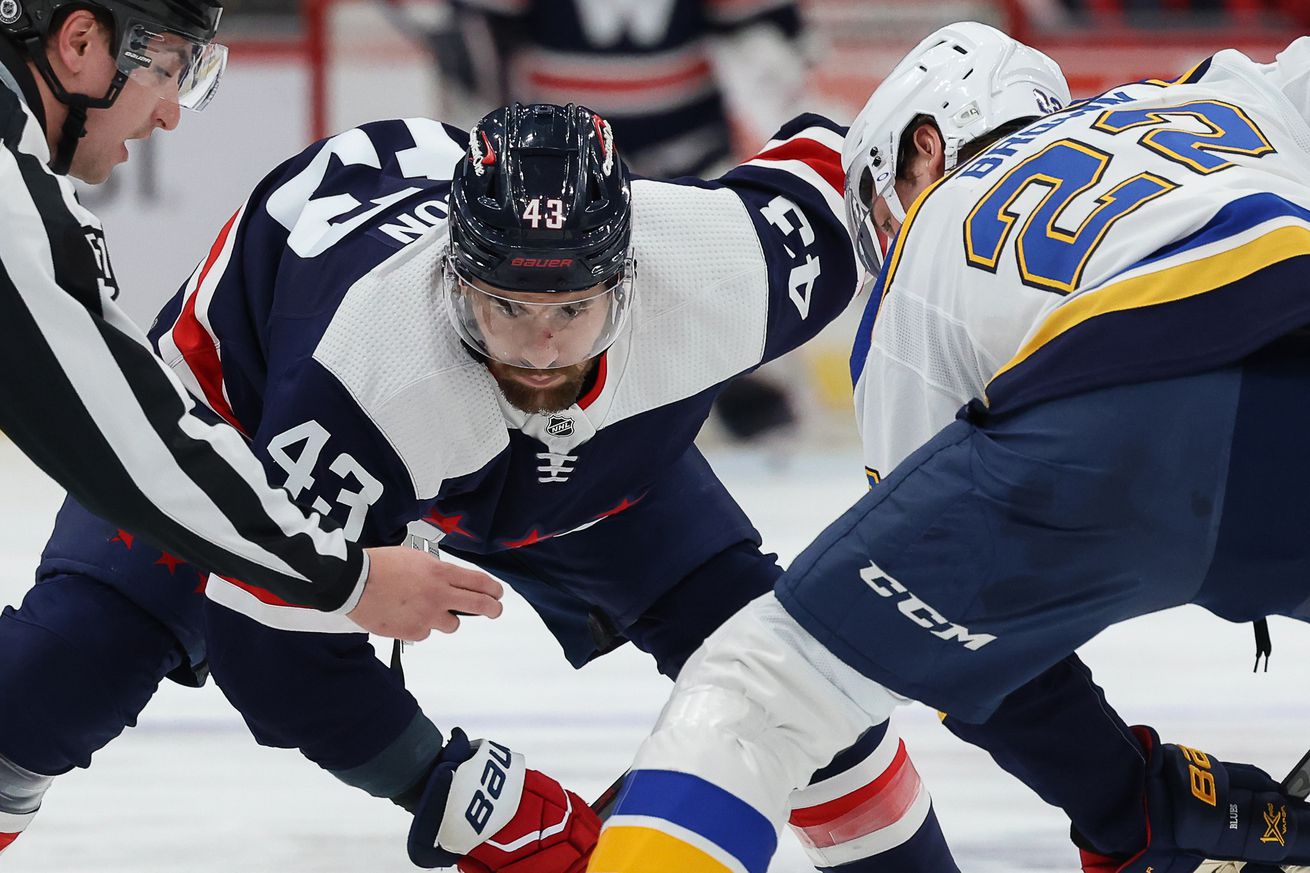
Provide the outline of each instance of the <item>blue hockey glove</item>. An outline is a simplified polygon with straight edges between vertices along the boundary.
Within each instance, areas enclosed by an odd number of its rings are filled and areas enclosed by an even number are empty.
[[[1310,804],[1288,797],[1267,773],[1251,765],[1221,762],[1192,747],[1160,743],[1158,734],[1151,728],[1133,727],[1149,758],[1145,788],[1148,846],[1131,859],[1110,859],[1083,849],[1083,867],[1089,873],[1195,873],[1209,860],[1249,861],[1245,869],[1252,871],[1310,863]]]

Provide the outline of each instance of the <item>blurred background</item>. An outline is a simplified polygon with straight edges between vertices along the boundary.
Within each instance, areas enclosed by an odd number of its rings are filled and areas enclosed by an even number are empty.
[[[1177,75],[1220,48],[1234,46],[1263,61],[1310,28],[1310,0],[952,0],[932,4],[865,0],[302,0],[229,0],[222,37],[233,53],[216,103],[172,134],[133,144],[135,158],[83,198],[104,220],[125,308],[144,325],[202,259],[218,229],[267,171],[318,138],[375,118],[427,115],[462,124],[510,97],[589,102],[613,120],[620,148],[645,174],[707,173],[759,149],[780,119],[807,108],[848,122],[895,61],[935,27],[964,18],[989,22],[1046,51],[1064,66],[1075,96],[1088,96],[1127,80]],[[29,834],[5,855],[5,869],[33,873],[216,873],[235,870],[345,873],[411,870],[403,852],[404,813],[342,786],[295,754],[258,748],[214,686],[194,691],[166,684],[139,724],[97,756],[93,768],[60,779]],[[411,686],[435,721],[505,740],[585,796],[595,795],[624,768],[668,693],[668,686],[630,646],[574,674],[526,605],[510,593],[502,621],[469,623],[456,637],[431,640],[406,656]],[[1310,702],[1292,690],[1310,685],[1310,637],[1302,626],[1276,621],[1273,671],[1253,675],[1251,631],[1189,608],[1111,628],[1082,652],[1128,720],[1156,724],[1164,735],[1283,773],[1305,751]],[[846,362],[854,326],[848,318],[769,372],[710,427],[710,460],[785,563],[866,487],[855,439]],[[1078,867],[1064,820],[975,751],[948,736],[932,712],[916,705],[897,717],[968,873],[1073,873]],[[0,516],[0,605],[22,598],[62,494],[2,440],[0,469],[16,500]],[[786,839],[773,872],[809,870],[796,842]],[[737,446],[763,432],[764,445]],[[466,667],[499,664],[487,675]],[[790,442],[767,442],[781,430]]]
[[[139,151],[106,185],[84,191],[84,199],[104,220],[125,309],[145,325],[201,259],[218,229],[263,175],[314,140],[373,119],[425,115],[465,127],[490,108],[512,99],[583,102],[612,120],[620,150],[637,172],[652,176],[711,175],[759,149],[781,122],[800,111],[816,111],[847,123],[898,58],[937,26],[964,18],[988,22],[1047,52],[1063,66],[1077,98],[1129,80],[1176,76],[1221,47],[1235,47],[1266,61],[1296,36],[1310,31],[1310,0],[956,0],[927,4],[871,0],[228,0],[220,39],[231,47],[231,62],[216,101],[203,114],[188,114],[178,132],[131,144]],[[755,383],[726,397],[705,438],[740,442],[781,432],[781,443],[853,441],[846,357],[860,306],[818,341],[762,373]]]

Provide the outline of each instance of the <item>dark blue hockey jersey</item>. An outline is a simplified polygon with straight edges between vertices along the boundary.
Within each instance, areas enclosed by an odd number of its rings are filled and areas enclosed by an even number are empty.
[[[576,666],[618,643],[655,610],[663,634],[681,634],[656,661],[670,673],[718,621],[772,584],[777,564],[758,550],[758,535],[692,444],[723,382],[806,341],[846,307],[861,278],[843,220],[840,129],[823,119],[803,116],[787,127],[760,155],[714,182],[633,182],[634,297],[626,330],[599,362],[594,381],[574,406],[556,414],[526,414],[509,406],[486,368],[462,346],[444,310],[439,286],[450,172],[465,153],[466,135],[426,118],[379,122],[322,141],[273,171],[223,228],[207,256],[150,331],[160,354],[199,399],[250,439],[274,483],[335,520],[367,547],[420,536],[489,570],[516,588],[542,616]],[[215,675],[263,743],[296,747],[350,783],[390,797],[440,745],[440,735],[345,617],[294,607],[242,581],[209,577],[208,640],[201,635],[195,571],[68,505],[42,563],[45,578],[76,572],[115,586],[174,630],[196,664],[208,653]],[[351,724],[325,733],[323,724]]]
[[[794,0],[569,0],[563,2],[532,0],[452,0],[456,15],[482,14],[490,24],[500,56],[495,70],[482,72],[504,78],[502,98],[527,102],[582,103],[610,120],[632,166],[646,175],[667,177],[703,173],[731,157],[732,133],[719,74],[711,50],[711,40],[765,24],[782,39],[798,43],[802,23]],[[476,47],[476,30],[465,36]]]
[[[463,152],[465,135],[428,119],[380,122],[325,140],[273,171],[225,226],[207,257],[151,331],[162,357],[211,409],[249,437],[271,473],[295,498],[342,522],[348,535],[368,545],[401,543],[412,521],[417,533],[486,565],[496,553],[519,551],[516,563],[531,561],[532,547],[592,529],[600,534],[669,487],[668,471],[683,462],[719,385],[811,337],[849,302],[858,281],[841,215],[840,130],[813,116],[796,121],[756,158],[714,182],[672,183],[637,180],[633,187],[634,303],[627,331],[604,355],[595,382],[574,407],[556,414],[528,415],[508,406],[488,371],[463,348],[442,308],[437,271],[446,246],[445,205],[450,171]],[[631,558],[620,587],[612,574],[562,566],[550,584],[598,608],[621,630],[668,584],[750,528],[705,524],[687,532],[681,547],[652,546],[652,579],[633,578]],[[215,581],[209,596],[282,627],[353,630],[343,617],[309,615],[248,586]],[[694,476],[682,496],[665,510],[695,512]]]

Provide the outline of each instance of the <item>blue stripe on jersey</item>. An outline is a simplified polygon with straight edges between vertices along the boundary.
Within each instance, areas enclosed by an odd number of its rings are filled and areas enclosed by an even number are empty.
[[[1198,248],[1210,243],[1230,238],[1264,222],[1281,217],[1294,217],[1310,222],[1310,211],[1271,193],[1262,192],[1243,197],[1226,204],[1207,224],[1192,234],[1168,245],[1125,269],[1125,273],[1186,251]]]
[[[615,808],[614,815],[651,817],[667,821],[707,839],[727,851],[751,873],[764,873],[776,848],[777,835],[768,820],[751,806],[720,787],[692,774],[662,770],[635,770],[627,778]]]

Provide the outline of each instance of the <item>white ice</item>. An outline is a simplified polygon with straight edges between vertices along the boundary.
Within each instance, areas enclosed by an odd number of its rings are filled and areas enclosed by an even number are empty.
[[[139,723],[97,755],[91,768],[59,777],[29,831],[2,858],[3,873],[232,873],[386,873],[412,870],[404,851],[405,812],[340,784],[292,751],[258,748],[216,688],[184,689],[166,683]],[[656,715],[669,686],[642,655],[629,647],[574,673],[524,602],[513,598],[497,622],[469,620],[456,636],[430,640],[411,649],[405,659],[408,682],[433,720],[507,742],[586,798],[598,793],[622,771]],[[1310,629],[1288,621],[1271,621],[1275,649],[1271,672],[1252,675],[1252,632],[1193,608],[1151,616],[1108,631],[1082,651],[1126,720],[1153,724],[1165,735],[1231,759],[1252,760],[1281,776],[1310,744]],[[914,760],[934,794],[939,814],[963,869],[969,873],[1072,873],[1078,869],[1063,817],[993,766],[986,756],[949,736],[929,710],[918,706],[902,710],[898,719]],[[788,560],[863,490],[861,466],[853,453],[810,451],[781,467],[757,455],[725,452],[711,459],[773,548]],[[27,588],[61,495],[1,440],[0,603],[16,603]],[[797,844],[785,834],[773,871],[810,870]],[[22,707],[22,700],[4,700],[0,707]]]

